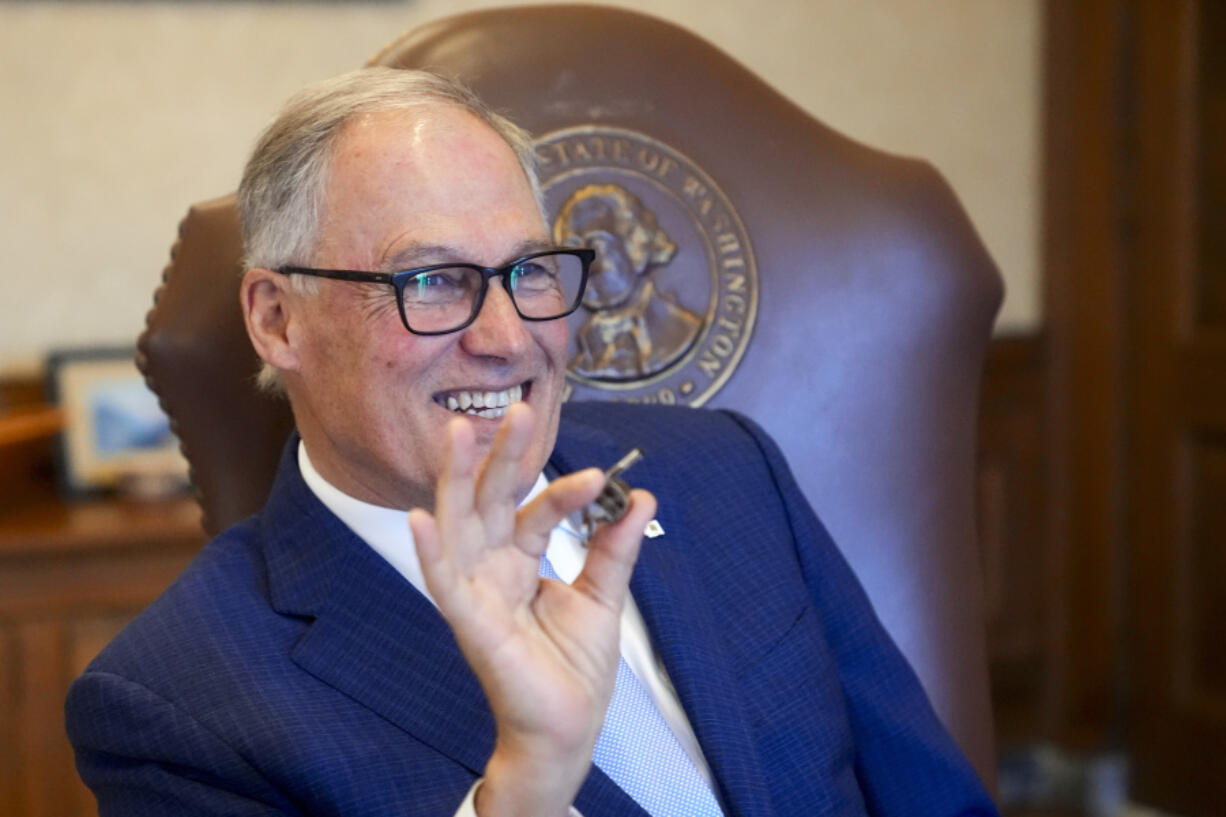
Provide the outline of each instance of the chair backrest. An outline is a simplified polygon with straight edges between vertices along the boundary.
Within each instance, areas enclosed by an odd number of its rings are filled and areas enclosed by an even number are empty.
[[[420,27],[387,46],[371,63],[429,69],[458,77],[536,136],[555,237],[600,243],[611,288],[633,287],[630,302],[597,301],[575,317],[576,347],[570,370],[575,398],[655,400],[737,408],[758,420],[779,441],[806,493],[862,580],[882,620],[915,668],[938,712],[990,786],[995,779],[979,556],[976,546],[973,495],[978,386],[987,340],[1003,292],[999,275],[950,188],[928,164],[871,150],[817,122],[712,45],[667,22],[610,7],[548,6],[477,11]],[[189,212],[140,343],[140,365],[171,416],[188,458],[209,531],[217,531],[261,506],[290,420],[286,405],[254,392],[257,361],[242,331],[237,295],[240,250],[233,197],[198,205]]]

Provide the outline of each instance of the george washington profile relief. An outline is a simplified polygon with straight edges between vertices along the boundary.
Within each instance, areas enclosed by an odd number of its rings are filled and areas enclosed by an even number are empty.
[[[596,251],[583,301],[588,317],[575,334],[578,351],[568,366],[576,375],[601,380],[634,380],[660,372],[684,355],[695,341],[703,324],[702,317],[680,305],[672,294],[657,289],[651,271],[670,262],[677,247],[658,224],[656,216],[632,192],[613,184],[589,184],[574,191],[562,206],[552,228],[558,244],[587,246]]]

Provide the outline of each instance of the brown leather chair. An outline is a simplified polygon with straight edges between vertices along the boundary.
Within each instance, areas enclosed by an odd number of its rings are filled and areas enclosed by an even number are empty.
[[[693,402],[735,408],[757,419],[780,442],[802,486],[867,588],[884,623],[918,672],[938,712],[990,786],[994,764],[972,486],[978,386],[987,339],[1003,292],[999,275],[950,188],[928,164],[868,149],[819,123],[712,45],[667,22],[610,7],[552,6],[489,10],[453,17],[413,30],[379,52],[372,64],[428,68],[459,77],[539,138],[551,215],[567,200],[578,200],[587,214],[558,220],[558,237],[613,227],[612,187],[632,194],[621,214],[657,240],[638,255],[636,270],[652,281],[650,321],[638,314],[651,354],[575,357],[575,396]],[[139,362],[180,436],[210,533],[221,529],[261,506],[291,420],[285,404],[253,390],[257,361],[242,328],[238,305],[240,243],[233,196],[192,207],[139,343]],[[593,337],[628,317],[596,311],[575,317]]]

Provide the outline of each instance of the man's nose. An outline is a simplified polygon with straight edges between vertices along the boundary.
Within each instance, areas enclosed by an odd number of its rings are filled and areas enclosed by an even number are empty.
[[[491,279],[482,306],[475,319],[463,332],[461,340],[464,349],[472,355],[510,359],[523,352],[532,341],[524,321],[520,317],[510,296],[499,280]]]

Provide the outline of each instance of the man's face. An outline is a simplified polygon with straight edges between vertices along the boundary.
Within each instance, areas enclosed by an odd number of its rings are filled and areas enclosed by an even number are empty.
[[[495,278],[476,321],[460,332],[432,337],[411,335],[401,323],[392,287],[322,280],[316,296],[293,296],[289,331],[302,352],[286,380],[300,429],[313,463],[327,480],[356,497],[388,507],[433,507],[434,488],[443,460],[446,425],[457,413],[447,407],[450,397],[463,404],[480,393],[483,402],[514,400],[518,392],[534,411],[536,427],[520,473],[519,494],[524,496],[551,453],[557,432],[568,338],[565,320],[526,323],[519,318],[507,294]],[[496,267],[550,243],[528,183],[514,153],[492,129],[462,109],[443,104],[361,117],[347,125],[336,147],[326,190],[318,243],[311,267],[389,272],[443,262],[466,262]],[[488,450],[503,411],[495,409],[493,417],[469,416],[479,445]]]

